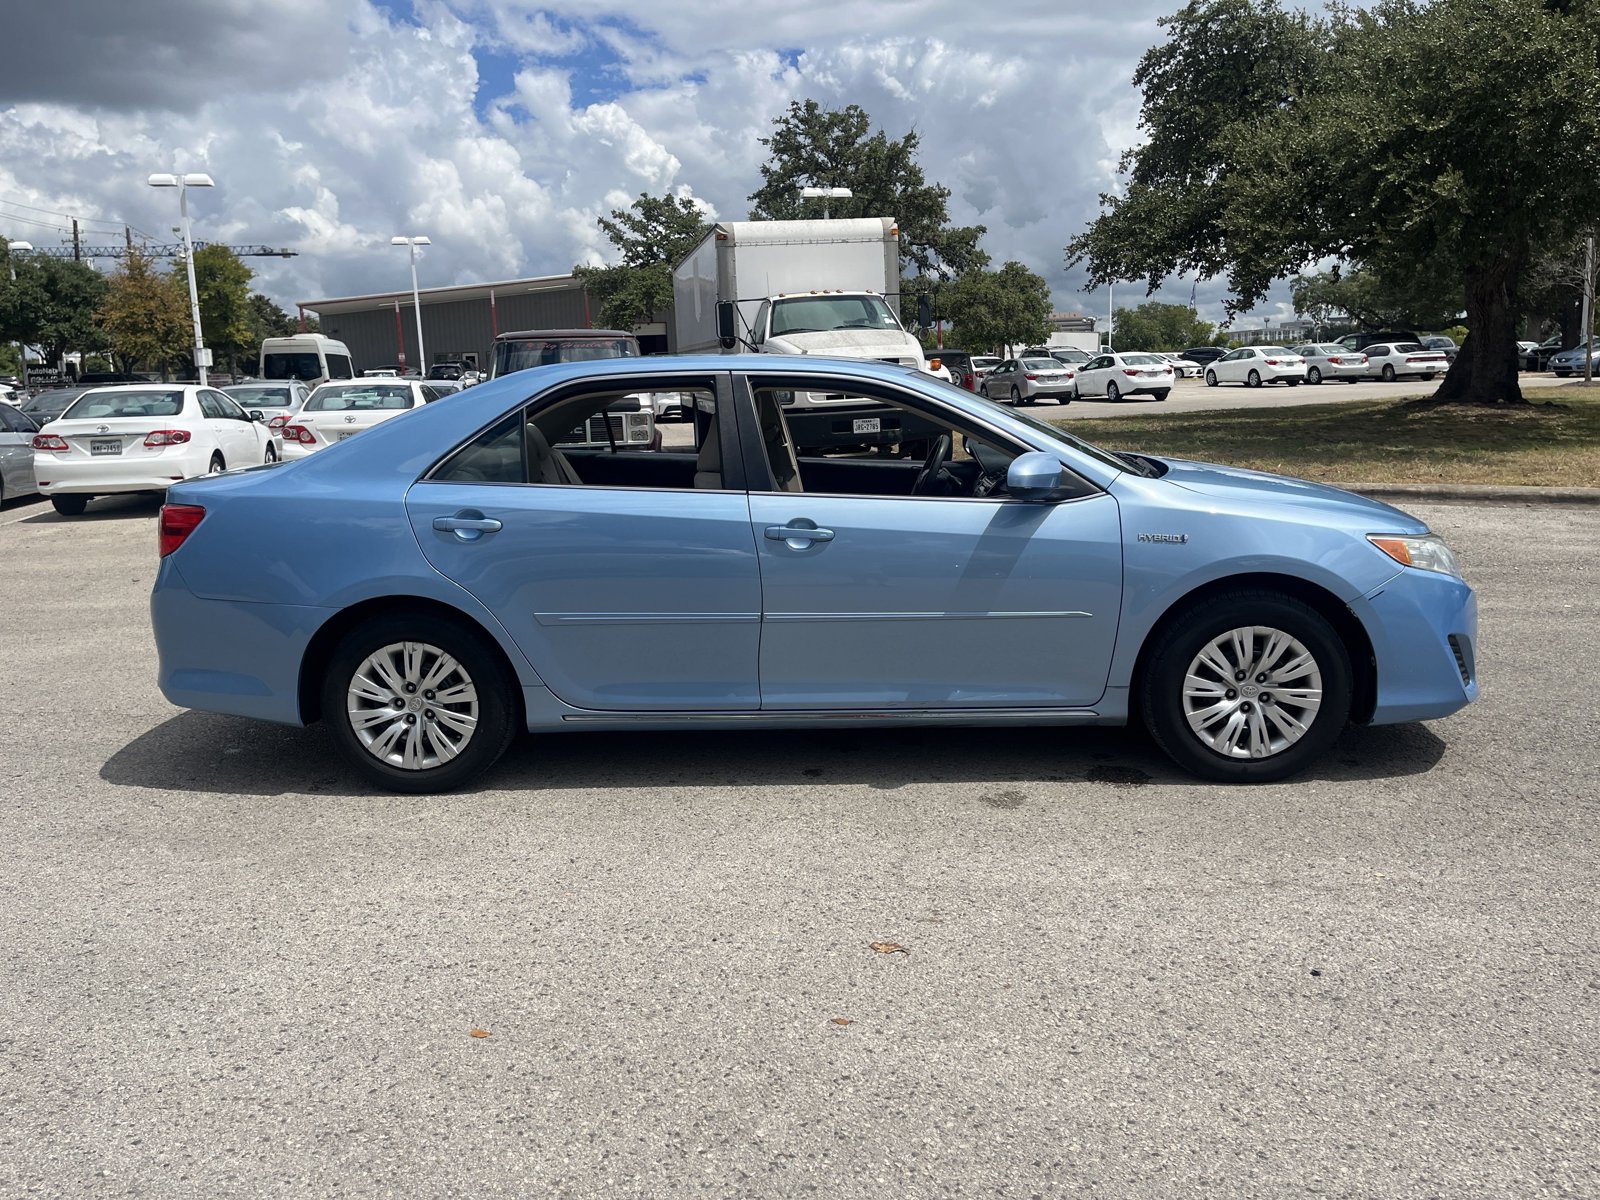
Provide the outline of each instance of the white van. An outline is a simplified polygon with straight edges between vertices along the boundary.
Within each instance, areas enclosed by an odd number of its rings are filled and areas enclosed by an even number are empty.
[[[347,380],[355,377],[350,353],[344,343],[319,334],[304,334],[295,336],[265,339],[261,347],[259,363],[259,378],[270,380],[300,380],[310,388],[331,380]]]

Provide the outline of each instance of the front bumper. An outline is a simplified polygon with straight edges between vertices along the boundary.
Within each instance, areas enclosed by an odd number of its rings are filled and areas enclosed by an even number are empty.
[[[1471,587],[1459,579],[1436,572],[1405,568],[1387,583],[1349,606],[1370,634],[1376,665],[1376,704],[1370,723],[1385,724],[1432,719],[1449,715],[1477,699],[1480,690],[1477,676],[1478,616],[1476,596]]]

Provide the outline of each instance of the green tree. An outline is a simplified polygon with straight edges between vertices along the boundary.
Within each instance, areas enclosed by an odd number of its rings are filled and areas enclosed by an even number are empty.
[[[96,320],[96,310],[107,288],[105,277],[86,263],[38,255],[11,254],[8,247],[0,257],[0,340],[19,341],[40,347],[46,361],[57,365],[66,350],[92,351],[105,347],[105,337]]]
[[[125,370],[137,365],[159,368],[165,374],[170,364],[192,347],[192,328],[186,286],[171,275],[156,271],[152,258],[135,249],[129,252],[111,278],[97,314],[110,348]]]
[[[1090,286],[1121,279],[1161,280],[1183,272],[1228,277],[1230,314],[1249,307],[1272,285],[1324,257],[1359,265],[1390,279],[1434,269],[1454,278],[1472,332],[1438,393],[1444,399],[1518,403],[1514,345],[1519,289],[1527,266],[1547,247],[1565,244],[1600,215],[1600,57],[1600,5],[1534,0],[1381,0],[1369,8],[1334,6],[1325,19],[1285,10],[1274,0],[1195,0],[1164,21],[1169,41],[1146,52],[1133,79],[1143,91],[1142,144],[1125,155],[1126,194],[1102,197],[1103,213],[1067,247],[1070,261],[1089,264]]]
[[[249,283],[254,273],[232,250],[222,245],[209,245],[195,251],[194,262],[203,336],[207,346],[213,349],[219,363],[226,363],[229,371],[236,371],[239,359],[251,345],[254,329],[251,317]],[[180,262],[173,270],[185,290],[187,286],[186,273]]]
[[[1453,326],[1459,320],[1462,309],[1462,296],[1458,282],[1441,272],[1421,270],[1396,276],[1387,275],[1374,269],[1358,267],[1348,271],[1335,270],[1300,276],[1291,282],[1290,289],[1296,313],[1324,325],[1346,319],[1370,331],[1397,329],[1432,330]]]
[[[710,226],[701,210],[687,197],[641,195],[625,210],[612,210],[610,218],[599,218],[598,225],[621,254],[621,262],[603,267],[578,266],[572,272],[599,303],[599,318],[605,326],[628,331],[673,304],[672,270],[702,239]]]
[[[872,133],[870,116],[854,103],[841,110],[823,109],[815,100],[792,101],[787,112],[773,120],[773,135],[760,139],[770,152],[761,169],[763,185],[749,196],[751,219],[792,219],[821,216],[820,201],[802,201],[798,190],[805,186],[849,187],[854,197],[827,202],[831,217],[894,216],[900,232],[903,273],[947,278],[987,265],[989,258],[976,244],[986,229],[982,226],[953,227],[949,223],[947,187],[928,183],[916,158],[920,137],[914,129],[893,140],[881,130]]]
[[[1138,306],[1120,310],[1116,312],[1112,339],[1116,349],[1129,351],[1152,350],[1171,351],[1193,346],[1210,344],[1215,336],[1215,327],[1209,323],[1199,320],[1192,309],[1184,305],[1148,301]]]
[[[250,327],[249,344],[257,349],[265,338],[292,336],[299,332],[299,322],[297,317],[291,315],[275,302],[262,293],[252,292],[248,298],[248,316]],[[310,331],[310,319],[308,319],[308,331]]]
[[[1017,261],[1008,261],[997,272],[981,268],[967,271],[944,289],[948,314],[954,323],[953,343],[975,352],[997,351],[1006,346],[1024,347],[1044,342],[1050,336],[1047,323],[1052,305],[1047,281]]]

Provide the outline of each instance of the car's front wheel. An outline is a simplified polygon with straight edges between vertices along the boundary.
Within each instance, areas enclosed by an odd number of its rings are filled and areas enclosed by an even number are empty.
[[[1303,769],[1335,741],[1349,718],[1353,674],[1346,647],[1328,621],[1312,607],[1286,594],[1242,590],[1213,597],[1168,623],[1150,650],[1139,700],[1145,721],[1156,741],[1180,765],[1201,777],[1228,782],[1264,782],[1282,779]]]
[[[340,749],[362,774],[381,787],[404,793],[435,793],[464,787],[499,759],[515,736],[517,682],[502,658],[484,636],[463,623],[431,615],[394,614],[367,621],[348,634],[333,655],[322,682],[322,712]]]
[[[1210,387],[1215,387],[1219,386],[1219,381],[1218,377],[1214,371],[1208,370],[1205,376],[1206,385]]]

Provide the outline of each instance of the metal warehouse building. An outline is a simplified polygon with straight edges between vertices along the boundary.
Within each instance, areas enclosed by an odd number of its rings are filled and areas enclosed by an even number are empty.
[[[494,337],[501,332],[529,329],[593,327],[589,299],[581,283],[568,274],[473,285],[421,289],[418,294],[428,363],[459,360],[487,371]],[[358,371],[400,363],[418,366],[415,312],[410,291],[298,301],[302,316],[316,314],[324,334],[346,343]],[[666,321],[635,327],[643,353],[667,353]]]

